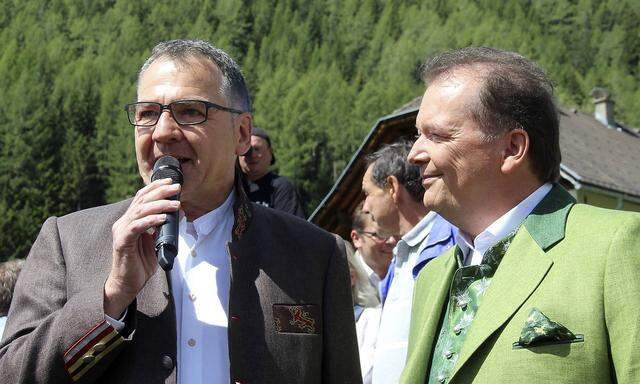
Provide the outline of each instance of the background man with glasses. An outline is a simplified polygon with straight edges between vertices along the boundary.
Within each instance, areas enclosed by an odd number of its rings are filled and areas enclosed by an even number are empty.
[[[390,263],[393,256],[392,252],[396,242],[394,237],[383,234],[377,223],[372,219],[371,214],[362,211],[363,203],[360,203],[355,209],[352,220],[352,228],[350,235],[353,244],[356,250],[356,255],[363,260],[365,269],[369,276],[369,281],[379,293],[379,285],[382,280],[387,274]]]
[[[412,143],[404,140],[382,148],[368,157],[368,167],[363,177],[362,188],[365,195],[363,211],[369,213],[377,224],[383,237],[392,236],[399,239],[393,251],[394,257],[386,277],[381,284],[381,297],[383,305],[374,358],[372,379],[372,383],[397,383],[403,368],[407,351],[414,279],[421,268],[430,260],[438,256],[452,245],[454,228],[434,213],[428,212],[422,203],[424,193],[418,167],[409,163],[407,159]]]
[[[393,255],[392,251],[396,241],[394,237],[381,234],[380,228],[373,220],[370,214],[362,211],[363,201],[356,208],[352,217],[352,229],[349,235],[356,250],[354,257],[355,261],[360,265],[363,273],[366,277],[358,278],[357,284],[368,284],[371,292],[375,292],[375,296],[371,298],[371,304],[355,307],[356,326],[363,383],[371,383],[380,318],[382,310],[380,296],[380,282],[386,276]]]
[[[0,382],[59,383],[70,381],[116,383],[281,383],[285,382],[316,383],[325,382],[360,383],[360,378],[349,279],[343,244],[327,233],[298,218],[250,203],[243,191],[236,159],[250,148],[251,120],[249,95],[239,68],[227,54],[205,42],[178,40],[158,44],[139,72],[137,92],[138,102],[126,106],[129,121],[134,126],[137,163],[145,185],[131,200],[47,220],[27,259],[23,274],[18,284],[0,352]],[[158,271],[151,229],[163,223],[167,212],[180,211],[179,252],[172,272]],[[149,181],[155,161],[165,154],[180,160],[185,180],[182,188],[166,179]],[[180,192],[179,202],[167,199]]]

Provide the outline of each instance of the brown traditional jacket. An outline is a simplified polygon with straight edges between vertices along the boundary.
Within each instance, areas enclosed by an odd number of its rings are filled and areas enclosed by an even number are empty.
[[[81,211],[63,217],[47,219],[31,250],[17,286],[0,350],[0,383],[176,383],[176,323],[169,276],[160,269],[147,283],[128,312],[125,329],[120,334],[103,319],[103,286],[111,266],[112,242],[111,227],[131,203],[127,201]],[[348,271],[343,246],[330,234],[296,217],[248,202],[241,187],[236,186],[235,222],[231,242],[227,244],[231,265],[228,332],[231,383],[361,383]]]

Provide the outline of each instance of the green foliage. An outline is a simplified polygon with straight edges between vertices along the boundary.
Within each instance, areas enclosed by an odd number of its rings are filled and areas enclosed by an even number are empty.
[[[440,51],[471,45],[489,45],[519,52],[539,62],[553,78],[560,103],[592,112],[589,91],[596,86],[608,87],[615,97],[617,121],[640,127],[640,2],[633,0],[403,0],[276,0],[187,0],[176,2],[105,0],[83,1],[65,0],[0,0],[0,96],[0,218],[0,259],[25,256],[45,217],[126,198],[142,185],[136,167],[132,128],[128,124],[121,106],[135,99],[136,72],[156,42],[174,38],[204,38],[230,53],[241,63],[254,97],[254,121],[273,135],[279,170],[301,187],[310,213],[338,176],[374,122],[423,92],[418,68],[426,57]]]

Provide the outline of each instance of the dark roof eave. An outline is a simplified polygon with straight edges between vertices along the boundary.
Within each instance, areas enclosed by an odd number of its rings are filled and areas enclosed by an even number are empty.
[[[334,183],[331,189],[319,204],[311,215],[309,216],[308,221],[313,222],[314,219],[338,190],[342,183],[343,179],[347,176],[353,165],[361,156],[362,152],[366,149],[371,140],[377,131],[378,127],[387,121],[394,119],[405,117],[416,112],[420,108],[414,107],[416,108],[410,108],[386,115],[378,119],[369,132],[365,139],[350,160]]]

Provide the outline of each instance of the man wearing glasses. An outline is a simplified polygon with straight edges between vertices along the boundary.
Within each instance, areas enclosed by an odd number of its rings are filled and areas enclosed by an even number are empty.
[[[369,276],[370,282],[378,292],[379,290],[379,285],[382,280],[387,274],[390,263],[393,256],[392,252],[396,242],[394,237],[383,234],[379,226],[373,220],[370,214],[362,211],[363,204],[361,202],[354,211],[350,236],[357,253],[364,263],[365,269]]]
[[[252,121],[249,97],[240,69],[227,54],[205,42],[184,40],[159,43],[140,70],[137,90],[138,102],[126,105],[129,121],[134,127],[137,164],[145,185],[131,200],[47,220],[28,257],[16,294],[4,340],[0,346],[0,382],[42,383],[76,382],[133,383],[319,383],[323,382],[360,383],[360,377],[348,273],[343,247],[333,236],[300,219],[250,203],[243,191],[236,158],[249,150]],[[165,273],[157,268],[152,229],[166,221],[166,213],[180,211],[179,249],[173,270]],[[184,185],[172,184],[170,179],[150,180],[155,161],[166,154],[179,160],[184,176]],[[168,199],[179,193],[179,202]]]
[[[363,211],[368,212],[379,227],[383,237],[392,236],[399,239],[393,251],[394,256],[385,279],[381,283],[381,297],[383,305],[373,364],[372,383],[397,383],[404,366],[407,351],[414,280],[421,268],[429,261],[438,256],[453,245],[454,228],[442,218],[432,212],[428,212],[422,203],[424,193],[418,167],[409,163],[407,157],[413,144],[407,141],[401,141],[384,147],[368,157],[368,167],[363,177],[362,188],[365,195]]]

